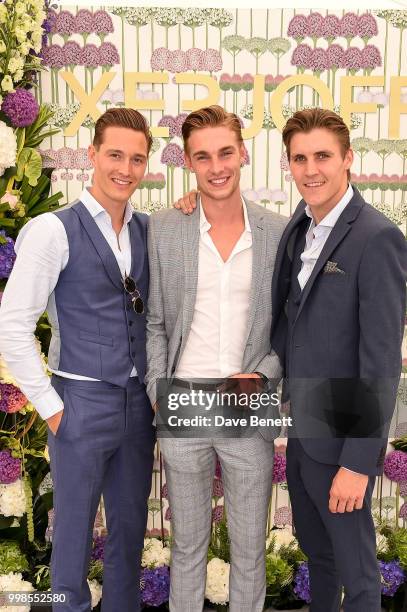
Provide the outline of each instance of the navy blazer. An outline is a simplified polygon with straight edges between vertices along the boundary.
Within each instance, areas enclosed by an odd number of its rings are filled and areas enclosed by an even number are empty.
[[[318,462],[341,465],[358,472],[373,475],[381,473],[391,417],[394,409],[401,368],[401,346],[405,321],[407,266],[407,248],[405,238],[400,229],[365,201],[353,186],[354,194],[329,235],[312,273],[301,294],[298,306],[289,320],[287,304],[291,283],[294,248],[298,230],[305,216],[305,201],[300,202],[282,236],[277,254],[272,289],[273,317],[271,344],[285,366],[294,423],[305,451]],[[313,439],[308,426],[315,416],[315,392],[324,406],[328,429],[342,411],[346,412],[351,403],[360,414],[364,410],[372,425],[371,437],[365,437],[366,422],[358,436],[352,431],[352,437],[323,435]]]

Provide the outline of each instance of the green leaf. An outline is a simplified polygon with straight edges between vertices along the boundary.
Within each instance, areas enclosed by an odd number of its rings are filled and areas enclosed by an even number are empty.
[[[21,152],[18,158],[17,165],[17,175],[16,177],[18,181],[22,180],[24,175],[27,176],[29,184],[32,186],[36,186],[42,170],[42,161],[41,156],[37,150],[26,146]]]
[[[64,196],[62,192],[59,192],[48,198],[44,201],[42,201],[31,209],[29,212],[30,217],[33,217],[44,212],[48,212],[51,208],[52,209],[56,207],[60,199]]]
[[[23,128],[17,128],[15,131],[16,138],[17,144],[17,160],[24,146],[25,138],[25,129]]]
[[[16,221],[15,219],[1,218],[0,219],[0,226],[5,227],[15,228]]]

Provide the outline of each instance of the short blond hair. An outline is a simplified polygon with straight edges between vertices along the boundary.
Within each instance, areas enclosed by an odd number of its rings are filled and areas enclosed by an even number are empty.
[[[219,105],[213,105],[208,107],[202,108],[189,114],[186,118],[182,126],[182,134],[185,152],[187,151],[188,139],[193,131],[210,127],[224,126],[229,128],[235,133],[239,143],[243,143],[242,130],[240,121],[237,115],[233,113],[227,112]]]

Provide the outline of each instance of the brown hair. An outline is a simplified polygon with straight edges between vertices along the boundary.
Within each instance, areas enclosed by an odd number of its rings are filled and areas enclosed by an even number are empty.
[[[93,145],[97,148],[102,144],[104,132],[107,128],[112,126],[117,127],[123,127],[144,133],[147,143],[147,153],[149,153],[152,145],[152,137],[148,123],[142,114],[136,110],[131,108],[110,108],[100,116],[96,122],[93,141]]]
[[[202,129],[208,127],[213,127],[224,126],[230,128],[236,135],[239,143],[243,143],[242,128],[240,121],[237,115],[233,113],[227,112],[219,105],[213,105],[208,107],[202,108],[192,112],[187,116],[182,126],[182,134],[185,152],[187,149],[188,140],[193,130]]]
[[[283,141],[286,148],[288,159],[290,159],[290,143],[293,136],[297,133],[308,133],[314,129],[325,129],[336,135],[340,145],[343,158],[350,147],[350,134],[348,128],[340,115],[331,110],[318,108],[306,109],[295,112],[293,116],[289,118],[282,132]],[[350,177],[350,170],[348,170],[348,180]]]

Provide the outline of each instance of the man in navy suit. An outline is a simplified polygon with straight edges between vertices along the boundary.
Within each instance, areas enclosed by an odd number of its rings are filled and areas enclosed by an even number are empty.
[[[359,192],[348,183],[353,159],[348,128],[336,113],[322,109],[297,111],[284,127],[283,136],[293,177],[302,198],[284,232],[279,246],[273,280],[273,309],[272,344],[285,368],[287,396],[290,400],[294,429],[287,446],[287,476],[296,533],[309,562],[312,603],[311,612],[339,612],[343,586],[345,593],[343,607],[346,612],[380,612],[380,578],[376,557],[375,531],[371,513],[371,499],[376,475],[381,474],[401,366],[401,345],[404,327],[407,266],[406,240],[399,229],[385,217],[364,201]]]

